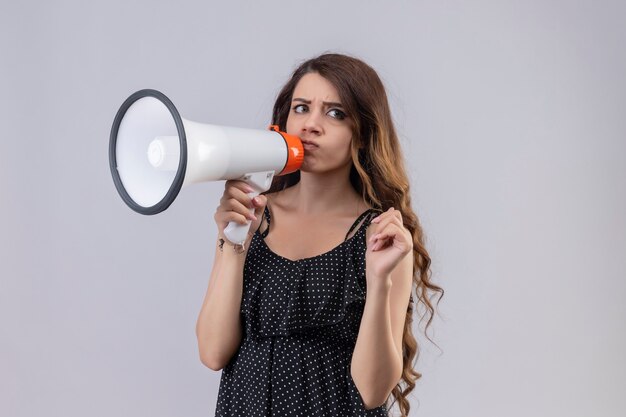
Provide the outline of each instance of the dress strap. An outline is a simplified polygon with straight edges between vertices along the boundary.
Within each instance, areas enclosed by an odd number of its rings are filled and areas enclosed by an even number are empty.
[[[264,216],[266,220],[267,224],[267,226],[263,232],[261,233],[261,237],[264,239],[267,235],[269,232],[270,223],[271,217],[269,209],[267,203],[264,209]],[[263,222],[262,220],[261,223]]]
[[[371,213],[375,213],[378,211],[376,210],[372,208],[368,209],[359,216],[352,225],[348,231],[344,239],[345,240],[347,240],[349,235],[354,229],[363,219],[363,218],[367,218],[366,219],[363,223],[363,227],[367,227],[371,221],[372,217],[367,215]]]

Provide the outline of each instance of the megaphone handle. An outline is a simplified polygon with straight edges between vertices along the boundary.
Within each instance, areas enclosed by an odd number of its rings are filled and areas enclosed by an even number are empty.
[[[249,220],[243,225],[233,221],[229,222],[229,223],[224,230],[224,234],[229,241],[233,243],[240,244],[244,243],[251,225],[251,221]],[[260,194],[255,191],[247,194],[252,198]],[[249,208],[250,215],[254,213],[255,209],[254,207]]]
[[[274,171],[263,171],[265,172],[260,172],[244,175],[242,179],[255,190],[247,194],[252,198],[269,189],[274,175]],[[231,221],[224,230],[225,237],[231,242],[237,244],[241,244],[245,243],[251,223],[249,219],[244,225]],[[250,215],[254,213],[255,209],[254,207],[249,208]]]

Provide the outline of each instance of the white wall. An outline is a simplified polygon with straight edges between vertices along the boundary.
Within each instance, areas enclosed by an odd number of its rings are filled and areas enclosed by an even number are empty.
[[[424,339],[418,370],[424,374],[412,395],[412,416],[445,417],[523,416],[616,417],[625,413],[626,333],[626,167],[626,38],[624,1],[400,1],[288,2],[130,1],[84,2],[67,0],[35,3],[2,2],[0,15],[0,416],[213,416],[220,374],[201,366],[196,349],[195,322],[208,281],[216,229],[212,217],[224,183],[197,185],[183,192],[166,213],[145,217],[128,210],[116,193],[108,167],[108,134],[117,108],[132,91],[153,87],[167,93],[188,120],[253,128],[266,128],[276,92],[300,61],[327,50],[357,55],[372,65],[385,81],[410,168],[414,206],[426,229],[436,282],[447,290],[431,334],[444,353]]]

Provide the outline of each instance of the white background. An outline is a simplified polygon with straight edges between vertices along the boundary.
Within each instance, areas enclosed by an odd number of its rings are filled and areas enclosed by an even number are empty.
[[[622,1],[318,1],[314,2],[108,1],[1,2],[0,8],[0,413],[1,417],[213,416],[220,375],[199,363],[194,326],[208,282],[216,233],[213,217],[224,182],[196,185],[185,190],[168,210],[156,216],[142,216],[130,210],[117,195],[108,166],[109,130],[120,103],[135,90],[152,87],[166,93],[186,119],[215,124],[266,129],[274,99],[293,69],[305,59],[326,51],[350,53],[373,65],[385,83],[410,172],[413,204],[428,236],[427,247],[433,259],[433,280],[447,290],[430,334],[441,350],[420,336],[422,352],[416,368],[423,374],[411,396],[411,417],[554,417],[622,417],[626,409],[626,220],[626,4]]]

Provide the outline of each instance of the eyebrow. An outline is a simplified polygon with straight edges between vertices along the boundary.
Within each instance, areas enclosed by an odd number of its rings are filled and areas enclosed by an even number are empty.
[[[327,102],[325,101],[322,103],[326,106],[330,106],[339,107],[343,108],[343,105],[341,103],[335,102]],[[295,98],[291,101],[296,101],[305,103],[306,104],[311,104],[311,101],[303,98]]]

